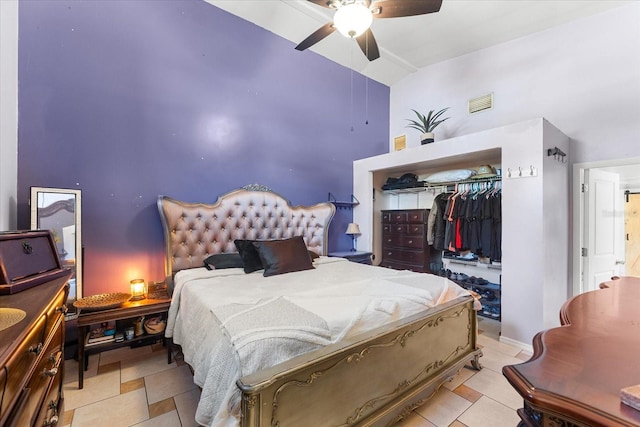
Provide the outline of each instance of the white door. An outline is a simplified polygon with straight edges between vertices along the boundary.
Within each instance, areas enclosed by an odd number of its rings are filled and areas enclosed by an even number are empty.
[[[619,260],[623,259],[621,252],[624,244],[622,239],[624,231],[624,216],[621,204],[622,200],[621,193],[619,189],[619,174],[588,168],[585,172],[585,224],[585,232],[583,254],[584,258],[583,291],[597,290],[600,283],[610,280],[612,276],[619,275]]]

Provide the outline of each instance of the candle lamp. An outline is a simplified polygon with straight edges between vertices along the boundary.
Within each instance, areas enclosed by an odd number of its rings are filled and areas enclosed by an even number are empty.
[[[130,281],[130,290],[131,296],[130,300],[135,301],[144,299],[146,296],[146,290],[145,281],[142,279],[134,279]]]

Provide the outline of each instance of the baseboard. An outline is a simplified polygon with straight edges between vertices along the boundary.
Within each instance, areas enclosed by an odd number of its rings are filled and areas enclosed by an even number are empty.
[[[524,351],[533,354],[533,346],[529,344],[527,344],[502,336],[500,336],[499,341],[508,344],[513,345],[519,347]]]

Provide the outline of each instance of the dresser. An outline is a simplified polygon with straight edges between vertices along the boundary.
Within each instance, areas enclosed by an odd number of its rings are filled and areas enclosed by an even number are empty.
[[[411,270],[417,272],[430,272],[430,249],[427,243],[426,234],[429,209],[410,209],[406,210],[382,210],[382,255],[381,266],[390,268]]]
[[[68,281],[72,273],[66,269],[61,276],[25,290],[9,295],[0,295],[0,365],[0,426],[47,426],[62,425],[63,397],[62,392],[64,361],[64,316],[69,287]]]

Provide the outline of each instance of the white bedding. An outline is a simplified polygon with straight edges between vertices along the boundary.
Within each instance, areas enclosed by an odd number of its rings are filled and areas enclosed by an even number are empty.
[[[240,393],[235,383],[241,377],[299,355],[405,317],[469,293],[444,277],[362,265],[339,258],[320,257],[314,261],[315,269],[268,277],[262,277],[262,270],[247,275],[239,268],[209,271],[204,268],[182,270],[175,275],[175,287],[165,335],[181,346],[185,359],[194,369],[194,382],[203,389],[195,420],[202,425],[238,426],[240,413]]]

